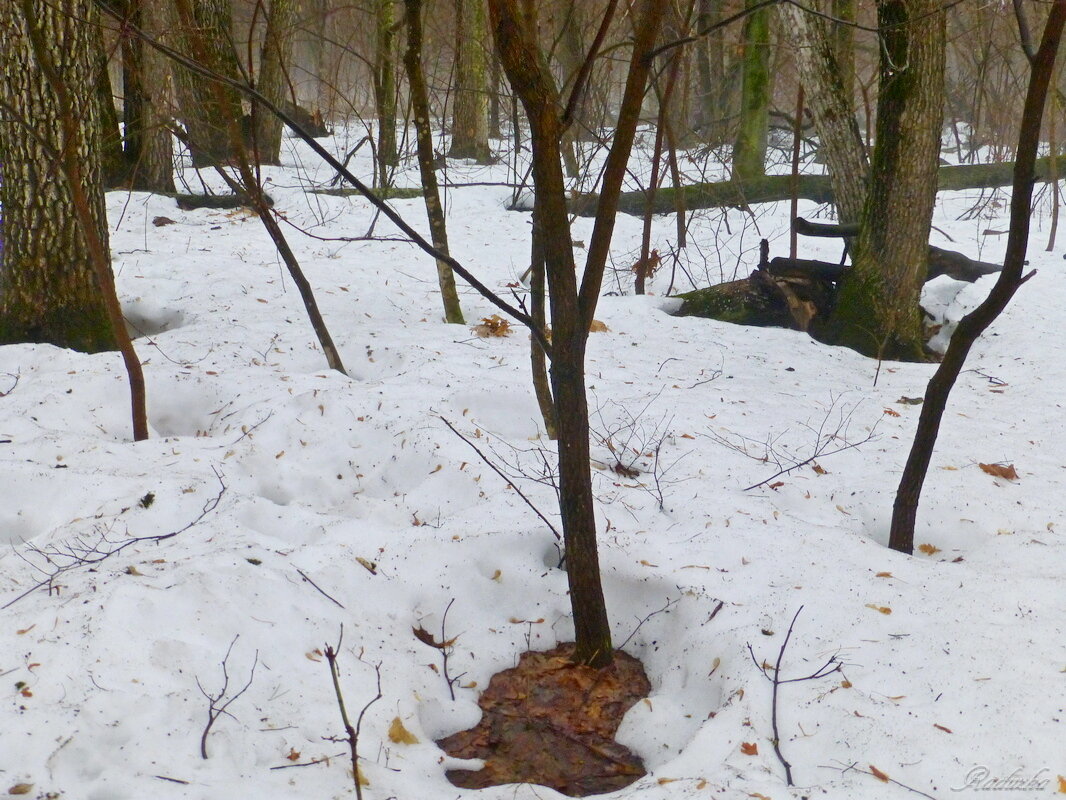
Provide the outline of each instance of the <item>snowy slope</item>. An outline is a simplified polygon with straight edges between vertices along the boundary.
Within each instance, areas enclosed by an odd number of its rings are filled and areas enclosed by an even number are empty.
[[[367,710],[359,739],[368,798],[550,798],[542,786],[459,791],[443,778],[450,761],[431,741],[475,723],[477,690],[528,647],[542,649],[572,638],[565,581],[552,532],[440,417],[469,437],[553,521],[554,492],[541,478],[551,458],[530,391],[527,335],[487,339],[441,322],[433,263],[402,241],[335,241],[365,235],[374,215],[365,200],[306,194],[304,185],[330,176],[295,146],[288,167],[271,170],[271,194],[288,221],[319,238],[290,234],[351,377],[328,372],[298,298],[257,219],[242,212],[180,211],[170,199],[113,193],[108,198],[118,288],[132,321],[151,335],[136,342],[147,373],[152,439],[132,444],[124,375],[117,354],[88,356],[43,346],[0,347],[0,542],[0,672],[5,699],[0,727],[0,791],[30,783],[29,797],[114,799],[354,797],[339,714],[323,650],[339,642],[344,695],[353,716],[375,695],[375,665],[380,665],[382,699]],[[1044,251],[1046,219],[1040,218],[1029,257],[1038,274],[978,346],[952,397],[919,513],[918,542],[939,549],[910,559],[885,548],[891,503],[919,410],[898,400],[922,396],[932,365],[881,365],[793,333],[671,317],[662,296],[605,296],[597,315],[610,330],[591,335],[589,377],[604,581],[617,642],[643,660],[655,689],[629,713],[620,738],[644,758],[650,774],[618,797],[904,797],[907,789],[870,776],[871,767],[930,797],[981,796],[980,779],[1033,778],[1042,797],[1059,791],[1064,759],[1066,428],[1062,411],[1066,366],[1058,320],[1066,295],[1061,255]],[[452,253],[501,292],[527,268],[529,215],[506,210],[507,187],[476,187],[448,192]],[[702,215],[685,266],[697,280],[747,274],[761,235],[787,248],[787,206]],[[943,194],[935,224],[956,248],[991,261],[1002,256],[1002,209],[960,220],[977,196]],[[783,677],[803,677],[836,656],[844,672],[781,688],[780,743],[798,786],[788,789],[772,745],[770,686],[749,655],[774,664],[791,620],[802,605],[783,663]],[[930,290],[929,302],[956,319],[988,291],[990,277],[971,287],[941,279]],[[451,601],[445,633],[459,637],[448,666],[458,685],[452,702],[438,653],[413,637],[413,625],[439,633]],[[619,266],[635,261],[641,222],[621,217],[614,247]],[[607,441],[630,450],[643,474],[633,480],[613,473]],[[507,170],[451,165],[451,180],[507,181]],[[226,707],[199,750],[212,696],[222,691],[226,653]],[[787,465],[851,444],[848,448],[745,492]],[[1021,479],[1013,483],[982,472],[977,463],[1014,463]],[[675,237],[673,219],[657,220],[654,243],[665,252]],[[463,309],[473,323],[494,309],[467,291]],[[396,201],[408,220],[425,229],[421,201]],[[419,743],[394,743],[387,734],[397,716]],[[803,243],[809,257],[838,256],[832,241]],[[664,295],[671,277],[664,269],[651,288]],[[591,223],[578,219],[574,239],[587,241]],[[659,448],[659,467],[635,455]],[[382,219],[374,233],[396,238]]]

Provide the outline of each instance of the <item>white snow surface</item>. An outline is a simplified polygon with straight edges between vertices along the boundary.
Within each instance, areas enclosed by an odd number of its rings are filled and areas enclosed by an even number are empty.
[[[367,799],[553,798],[555,791],[531,785],[460,791],[443,776],[454,764],[433,741],[478,721],[477,692],[524,652],[571,640],[573,631],[555,537],[515,491],[519,489],[559,528],[554,492],[545,476],[554,460],[531,392],[527,332],[481,339],[467,327],[443,324],[434,263],[380,218],[372,241],[337,241],[365,235],[374,216],[367,200],[306,193],[332,176],[305,147],[288,141],[287,165],[264,173],[350,376],[329,371],[294,286],[258,220],[244,211],[178,210],[173,200],[141,194],[108,194],[115,275],[146,371],[151,439],[132,443],[127,384],[120,357],[29,345],[0,347],[0,689],[0,795],[21,783],[32,798],[353,798],[351,765],[324,648],[339,645],[341,687],[352,721],[373,697],[378,666],[382,698],[365,710],[359,740]],[[1029,780],[1040,798],[1066,789],[1066,541],[1066,358],[1060,324],[1066,289],[1061,247],[1047,253],[1048,209],[1037,206],[1029,258],[1037,274],[974,349],[950,400],[919,509],[917,541],[931,551],[907,557],[886,548],[893,497],[918,416],[931,364],[881,364],[792,332],[670,316],[668,258],[644,297],[627,296],[642,222],[620,215],[598,317],[609,329],[590,336],[588,371],[602,575],[616,643],[643,661],[654,689],[625,719],[619,738],[643,757],[649,773],[616,798],[878,798],[987,796],[988,781]],[[507,210],[510,188],[480,185],[446,192],[452,254],[508,299],[528,263],[529,213]],[[674,291],[750,272],[763,235],[777,255],[787,251],[788,203],[702,214],[691,223],[689,249],[674,274]],[[1006,192],[940,194],[933,242],[991,261],[1003,258]],[[773,665],[800,607],[782,662],[782,679],[804,678],[835,658],[843,672],[782,685],[778,702],[779,743],[797,784],[790,788],[772,746],[771,685],[753,659]],[[927,289],[928,308],[954,321],[988,294],[994,275],[969,286],[942,278]],[[413,637],[416,625],[438,635],[457,638],[447,666],[456,692],[451,700],[439,653]],[[449,180],[507,182],[508,168],[451,164]],[[673,216],[656,219],[652,243],[665,254],[677,240]],[[496,310],[465,287],[462,306],[471,325]],[[838,259],[838,242],[806,240],[802,255]],[[418,199],[392,203],[413,225],[428,229]],[[221,713],[199,752],[210,700],[224,690]],[[445,418],[509,476],[505,481],[440,419]],[[978,464],[1014,464],[1018,481],[988,475]],[[387,732],[397,717],[419,743],[393,743]],[[576,219],[573,238],[587,243],[592,221]],[[611,470],[618,457],[641,473],[631,478]],[[330,140],[340,154],[356,139]]]

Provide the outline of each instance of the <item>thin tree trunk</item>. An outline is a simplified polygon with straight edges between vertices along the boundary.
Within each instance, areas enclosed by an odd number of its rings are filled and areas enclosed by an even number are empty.
[[[613,143],[607,159],[600,204],[580,289],[577,282],[560,154],[562,128],[558,96],[536,39],[535,6],[514,0],[489,0],[497,49],[514,90],[524,104],[531,128],[538,223],[541,227],[552,320],[551,384],[557,414],[560,506],[566,546],[566,559],[576,638],[575,661],[599,668],[613,662],[611,633],[602,591],[598,558],[594,501],[591,484],[588,411],[585,387],[585,350],[589,329],[599,296],[621,186],[636,129],[650,65],[647,55],[658,35],[667,4],[661,0],[645,0],[635,32],[630,69]]]
[[[421,62],[423,38],[422,25],[422,0],[406,0],[407,46],[404,56],[404,62],[410,88],[411,103],[416,134],[417,153],[422,183],[422,190],[430,228],[432,244],[442,253],[449,253],[446,223],[434,166],[434,155],[427,90]],[[438,278],[447,323],[460,324],[464,322],[452,270],[446,262],[436,259]]]
[[[109,58],[101,36],[93,36],[92,40],[93,54],[95,62],[96,78],[94,82],[97,101],[99,106],[97,118],[101,142],[102,176],[105,188],[110,189],[121,185],[124,178],[124,163],[122,145],[122,134],[119,127],[119,119],[109,69]]]
[[[1029,235],[1034,168],[1047,92],[1066,20],[1066,0],[1054,0],[1032,68],[1023,114],[1017,154],[1011,204],[1011,221],[1003,271],[987,298],[959,322],[942,361],[928,385],[914,440],[899,486],[893,508],[889,545],[893,550],[913,554],[916,516],[920,496],[951,389],[961,371],[972,344],[1003,311],[1017,290],[1027,278],[1022,275]]]
[[[396,54],[394,10],[394,0],[376,0],[375,16],[376,24],[376,40],[373,85],[374,94],[378,117],[378,140],[376,144],[377,186],[382,188],[392,184],[391,170],[399,163],[396,136]]]

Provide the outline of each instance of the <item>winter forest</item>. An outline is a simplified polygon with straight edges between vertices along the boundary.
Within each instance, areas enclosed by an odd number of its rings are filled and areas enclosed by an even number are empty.
[[[245,797],[380,800],[534,800],[599,795],[650,800],[1055,796],[1066,793],[1066,492],[1066,348],[1056,328],[1066,294],[1062,214],[1066,78],[1059,59],[1066,0],[120,0],[0,0],[0,749],[0,795],[48,800]]]

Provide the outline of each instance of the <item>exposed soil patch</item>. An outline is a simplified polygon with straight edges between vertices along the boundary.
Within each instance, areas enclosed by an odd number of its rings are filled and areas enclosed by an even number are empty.
[[[625,711],[650,692],[650,684],[639,660],[621,651],[616,651],[613,664],[601,670],[572,664],[573,643],[566,643],[548,651],[523,653],[517,667],[496,674],[478,701],[484,715],[476,727],[439,740],[438,745],[452,757],[485,759],[482,770],[449,770],[446,777],[457,787],[473,789],[508,783],[537,783],[574,797],[610,792],[628,785],[646,774],[641,760],[613,739]]]

